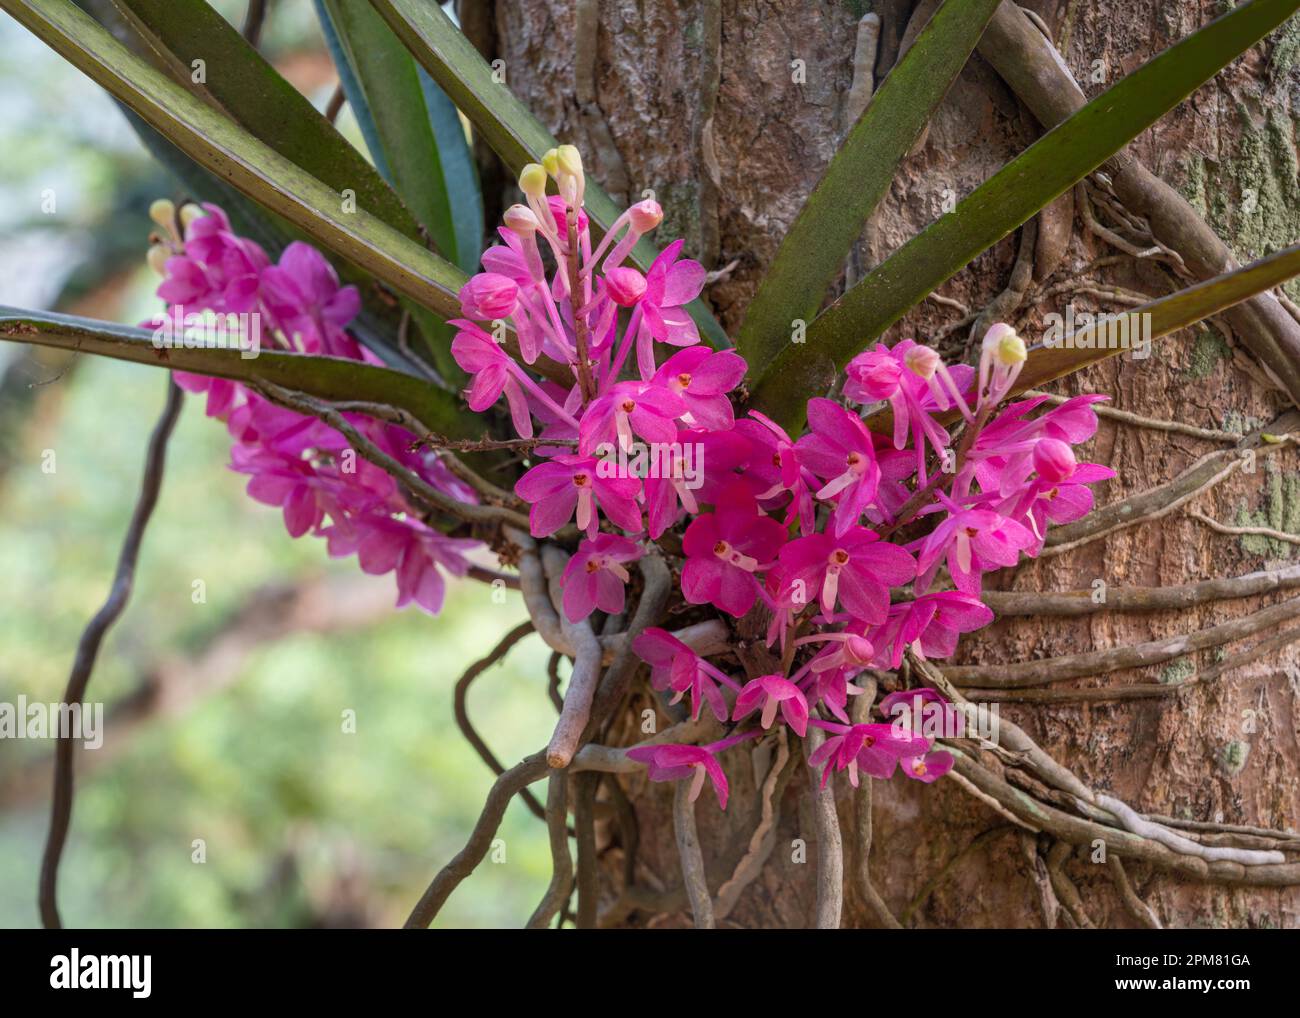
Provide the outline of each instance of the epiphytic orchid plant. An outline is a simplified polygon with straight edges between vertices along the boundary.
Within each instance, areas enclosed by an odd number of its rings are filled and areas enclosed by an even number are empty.
[[[959,637],[992,621],[981,578],[1040,554],[1051,526],[1085,517],[1108,468],[1079,461],[1074,449],[1096,430],[1095,394],[1056,402],[1023,392],[1119,351],[1091,341],[1032,347],[1006,323],[982,329],[974,364],[950,363],[922,341],[881,342],[886,330],[965,264],[1096,169],[1180,100],[1291,15],[1296,2],[1244,2],[1083,107],[823,309],[848,253],[913,143],[987,28],[1024,13],[997,0],[942,4],[865,108],[791,226],[750,304],[734,346],[702,297],[708,274],[676,240],[657,250],[652,239],[665,214],[653,198],[621,210],[585,172],[579,151],[554,139],[501,83],[437,5],[414,0],[318,0],[322,26],[369,149],[368,160],[203,0],[118,0],[95,20],[68,0],[0,0],[1,6],[132,110],[144,138],[198,200],[155,202],[149,263],[161,274],[162,314],[137,329],[8,309],[0,315],[0,338],[70,348],[167,368],[230,432],[231,462],[255,500],[280,509],[290,535],[324,537],[330,556],[355,556],[363,572],[394,575],[398,604],[439,611],[450,575],[519,588],[535,631],[573,666],[550,745],[502,773],[467,850],[435,878],[410,917],[423,926],[485,853],[506,800],[549,775],[552,790],[542,814],[567,857],[567,775],[606,770],[672,783],[686,891],[699,926],[713,913],[694,830],[694,805],[707,781],[725,809],[730,761],[760,745],[801,743],[816,784],[911,778],[982,774],[945,728],[961,696],[932,664],[957,652]],[[1300,274],[1300,250],[1293,248],[1136,309],[1157,339]],[[480,255],[482,203],[460,114],[516,175],[523,200],[506,210],[496,244]],[[60,753],[56,810],[40,899],[46,924],[59,924],[54,889],[71,796],[71,756]],[[648,692],[673,725],[634,744],[602,744],[619,707]],[[120,580],[128,583],[179,397],[171,385]],[[1104,814],[1138,838],[1172,844],[1120,803],[1083,791],[1096,802],[1063,839]],[[1016,729],[1017,748],[1042,780],[1079,801],[1081,786]],[[179,341],[196,319],[240,322],[235,350]],[[556,882],[531,922],[545,926],[570,893],[557,858]],[[201,83],[178,70],[218,56],[222,70]],[[1274,853],[1231,848],[1233,865],[1275,864]],[[831,897],[818,903],[819,924],[839,922]],[[68,697],[83,695],[88,671],[74,673]]]

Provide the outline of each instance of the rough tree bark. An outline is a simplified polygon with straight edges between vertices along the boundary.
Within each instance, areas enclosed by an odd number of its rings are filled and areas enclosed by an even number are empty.
[[[685,236],[687,252],[719,274],[705,293],[733,335],[754,286],[845,128],[860,17],[874,9],[881,19],[876,81],[907,41],[915,0],[520,0],[473,19],[481,41],[506,62],[508,84],[560,138],[582,146],[591,171],[622,198],[651,189],[667,210],[660,237]],[[1300,825],[1300,683],[1296,645],[1170,696],[1115,703],[1004,703],[1001,709],[1092,786],[1120,797],[1146,814],[1290,829]],[[871,799],[839,791],[846,888],[844,926],[882,923],[855,880],[866,809],[871,810],[871,877],[890,910],[917,926],[1033,926],[1071,923],[1068,883],[1077,887],[1087,922],[1111,928],[1138,925],[1111,867],[1022,833],[951,780],[926,787],[900,780],[875,785]],[[1263,255],[1300,236],[1295,120],[1300,94],[1300,27],[1294,23],[1232,66],[1137,141],[1130,151],[1188,199],[1241,260]],[[1039,122],[978,53],[962,74],[866,231],[857,262],[870,267],[1041,133]],[[733,805],[724,816],[706,795],[696,812],[713,895],[729,881],[770,796],[777,817],[762,871],[717,913],[717,925],[811,926],[816,902],[814,801],[798,751],[771,781],[771,760],[757,761],[753,777],[732,767]],[[1273,420],[1287,405],[1224,323],[1213,323],[1164,340],[1149,360],[1114,359],[1065,381],[1055,392],[1108,392],[1118,408],[1211,429],[1243,430]],[[1181,510],[993,579],[996,589],[1031,591],[1165,585],[1240,574],[1293,561],[1300,549],[1271,539],[1223,535]],[[1050,311],[1119,309],[1113,295],[1056,288],[1084,277],[1154,296],[1178,285],[1166,262],[1128,259],[1085,273],[1090,261],[1122,252],[1085,226],[1084,212],[1067,199],[981,257],[940,292],[976,314],[1007,289],[1022,244],[1033,267],[1030,301],[1001,311],[1034,335]],[[1036,0],[1028,5],[1051,35],[1088,97],[1222,11],[1216,0]],[[1203,629],[1276,602],[1276,594],[1159,612],[1006,618],[962,644],[960,663],[1008,663],[1138,643]],[[1192,883],[1131,862],[1125,866],[1133,889],[1166,926],[1300,926],[1300,890]],[[619,776],[639,818],[638,897],[607,913],[607,921],[641,926],[689,924],[684,896],[667,893],[682,883],[672,821],[673,788]],[[1120,474],[1097,491],[1102,506],[1167,480],[1218,445],[1184,434],[1153,431],[1106,419],[1086,452]],[[1300,475],[1290,450],[1236,474],[1189,505],[1220,521],[1300,531]],[[941,336],[959,350],[968,333],[955,306],[927,300],[886,338]],[[610,910],[623,879],[623,840],[613,807],[597,809],[602,910]],[[1083,678],[1067,688],[1178,680],[1223,656],[1209,650],[1152,667]],[[636,742],[645,700],[634,698],[607,742]],[[1120,221],[1097,195],[1095,218],[1113,227]],[[936,875],[942,877],[915,910],[908,906]],[[602,782],[598,805],[610,798],[610,776]]]

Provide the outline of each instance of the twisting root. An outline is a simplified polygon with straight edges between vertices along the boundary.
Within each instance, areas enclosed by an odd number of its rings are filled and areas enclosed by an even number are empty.
[[[1122,646],[1073,655],[1001,665],[952,666],[944,670],[949,680],[963,687],[978,685],[993,689],[1026,688],[1158,664],[1192,653],[1245,638],[1270,629],[1300,615],[1300,598],[1294,598],[1254,613],[1192,633],[1130,646]]]
[[[454,713],[457,724],[462,734],[496,776],[501,775],[505,769],[486,742],[475,729],[468,715],[467,698],[469,688],[474,679],[503,658],[515,644],[535,630],[531,621],[526,621],[513,628],[486,657],[472,664],[457,682],[454,691]],[[547,819],[546,812],[531,791],[524,789],[521,796],[531,811],[541,819]]]
[[[1080,615],[1106,611],[1143,612],[1174,610],[1221,600],[1250,597],[1265,593],[1287,590],[1300,586],[1300,564],[1280,569],[1258,571],[1238,577],[1218,578],[1186,584],[1156,587],[1119,587],[1106,589],[1102,600],[1094,600],[1095,590],[1075,590],[1062,592],[986,591],[981,595],[986,604],[997,616]]]
[[[406,929],[427,928],[449,896],[473,871],[486,855],[511,799],[520,791],[547,774],[549,770],[543,751],[531,755],[502,774],[493,785],[488,795],[482,812],[465,847],[436,875],[413,909],[405,924]]]
[[[1084,929],[1094,929],[1095,925],[1088,916],[1076,886],[1064,871],[1064,864],[1074,847],[1066,841],[1056,841],[1048,851],[1047,860],[1047,869],[1053,890],[1075,926]]]
[[[684,883],[690,903],[696,929],[714,929],[715,925],[712,899],[708,887],[695,819],[695,804],[690,797],[691,782],[679,781],[675,783],[673,810],[674,826]]]
[[[547,761],[552,768],[566,768],[579,746],[581,738],[590,718],[592,703],[600,676],[602,648],[588,620],[571,624],[560,609],[562,576],[568,557],[556,547],[548,545],[542,548],[543,567],[549,580],[551,600],[559,614],[559,625],[566,638],[575,649],[574,666],[564,698],[564,706],[547,750]]]
[[[567,789],[568,775],[558,771],[549,777],[547,801],[545,811],[552,862],[552,877],[547,890],[526,925],[527,929],[543,929],[549,926],[550,921],[570,895],[573,882],[573,864],[568,842],[567,813]]]
[[[150,437],[140,491],[120,553],[111,589],[103,605],[83,631],[62,701],[64,705],[80,705],[83,701],[102,639],[124,609],[130,596],[143,535],[157,502],[163,476],[167,446],[183,401],[183,393],[168,373],[166,402]],[[46,929],[61,929],[61,921],[57,906],[57,882],[59,865],[70,825],[74,791],[75,742],[70,732],[60,733],[56,746],[54,784],[50,823],[42,861],[38,897],[42,923]]]
[[[1189,515],[1218,533],[1230,536],[1259,536],[1282,542],[1300,545],[1300,535],[1283,532],[1272,528],[1260,526],[1232,526],[1221,523],[1198,511],[1191,511]]]
[[[1286,863],[1285,855],[1279,851],[1264,851],[1202,845],[1142,817],[1126,804],[1108,795],[1100,794],[1095,798],[1098,805],[1114,814],[1128,831],[1157,842],[1181,854],[1197,856],[1208,861],[1225,861],[1238,863],[1244,866],[1254,866]]]
[[[817,878],[816,929],[839,929],[841,921],[843,890],[842,836],[836,809],[833,784],[829,782],[823,788],[820,783],[820,775],[815,768],[809,768],[813,805],[813,813],[817,836]],[[806,756],[811,757],[825,740],[825,734],[822,729],[810,726],[804,741]]]
[[[873,797],[872,782],[869,778],[861,780],[854,796],[853,815],[854,846],[853,872],[859,894],[880,925],[885,928],[902,928],[902,923],[892,913],[871,880],[869,863],[873,837]],[[860,679],[857,684],[864,691],[853,700],[852,715],[853,723],[866,723],[870,721],[870,711],[875,699],[877,684],[874,678]]]
[[[1116,855],[1108,855],[1107,864],[1116,888],[1127,909],[1143,926],[1153,929],[1163,929],[1162,924],[1153,909],[1138,896],[1130,880],[1120,857]]]

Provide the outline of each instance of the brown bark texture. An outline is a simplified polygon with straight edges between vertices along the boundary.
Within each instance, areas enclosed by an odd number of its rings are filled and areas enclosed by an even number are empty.
[[[687,252],[720,274],[705,294],[733,336],[758,280],[843,134],[860,18],[873,10],[882,19],[875,80],[891,65],[917,3],[788,0],[520,0],[495,5],[492,41],[513,89],[559,138],[581,146],[590,172],[623,200],[651,190],[667,211],[659,239],[683,236]],[[1149,815],[1293,829],[1300,824],[1300,677],[1295,643],[1215,680],[1161,697],[1111,703],[1004,703],[1001,711],[1092,786]],[[1057,902],[1047,870],[1058,864],[1078,891],[1087,920],[1100,927],[1137,926],[1107,866],[1022,832],[951,780],[926,787],[900,779],[875,785],[869,804],[846,786],[838,790],[846,888],[843,926],[878,924],[851,877],[860,861],[854,809],[872,809],[871,876],[891,911],[922,927],[1031,927],[1075,921]],[[1295,128],[1300,94],[1300,28],[1293,24],[1248,53],[1138,139],[1129,151],[1191,204],[1240,261],[1268,253],[1300,236]],[[1194,508],[1219,521],[1300,532],[1300,474],[1294,450],[1262,459],[1173,513],[989,579],[992,590],[1043,591],[1178,584],[1284,565],[1300,557],[1300,547],[1261,537],[1221,535],[1186,513]],[[865,231],[853,264],[869,268],[1003,165],[1043,131],[1031,111],[978,52],[961,74]],[[765,784],[774,802],[770,853],[718,926],[811,926],[815,909],[817,848],[808,770],[795,746],[777,782],[764,781],[773,760],[728,758],[733,804],[724,815],[706,793],[696,811],[710,887],[718,896],[763,818]],[[1149,359],[1114,358],[1055,385],[1053,392],[1106,392],[1117,408],[1209,429],[1248,430],[1276,419],[1288,403],[1224,322],[1212,321],[1159,342]],[[1089,98],[1222,11],[1214,0],[1036,0],[1031,4]],[[1166,261],[1128,259],[1090,270],[1094,259],[1122,253],[1088,229],[1069,200],[1034,221],[1032,285],[1040,291],[1009,314],[1034,339],[1049,312],[1121,309],[1098,285],[1157,296],[1181,285]],[[1134,644],[1204,629],[1285,599],[1273,594],[1166,611],[1007,617],[963,641],[957,663],[1011,663]],[[1131,862],[1125,867],[1134,889],[1166,926],[1295,927],[1300,924],[1300,889],[1199,884]],[[672,787],[620,777],[639,818],[638,898],[610,915],[610,922],[641,926],[689,925],[672,822]],[[1104,419],[1085,457],[1116,469],[1119,478],[1096,488],[1099,507],[1167,481],[1218,444]],[[1007,287],[1027,229],[1004,238],[939,290],[977,314]],[[1144,668],[1086,677],[1050,689],[1177,681],[1239,648],[1230,646]],[[927,299],[884,337],[931,340],[949,325],[944,349],[960,351],[968,336],[959,308]],[[613,819],[600,820],[602,910],[611,907],[622,883],[622,844]],[[643,701],[632,698],[626,726],[609,740],[636,741]],[[598,818],[612,817],[608,786],[599,791]],[[908,904],[942,873],[913,912]],[[1096,218],[1114,225],[1112,214],[1099,203]]]

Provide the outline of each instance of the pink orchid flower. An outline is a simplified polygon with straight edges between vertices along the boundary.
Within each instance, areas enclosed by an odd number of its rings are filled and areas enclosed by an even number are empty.
[[[832,771],[847,771],[851,785],[858,787],[860,771],[882,780],[892,777],[899,760],[922,755],[930,749],[930,741],[907,733],[900,735],[891,725],[874,723],[851,725],[815,720],[811,724],[832,733],[809,758],[809,765],[814,767],[825,764],[822,774],[821,784],[824,788]]]
[[[682,397],[660,384],[629,381],[615,384],[604,394],[592,402],[581,418],[579,433],[579,451],[585,455],[594,455],[600,447],[630,449],[636,435],[651,443],[672,443],[677,435],[676,419],[686,410]]]
[[[746,615],[761,591],[755,573],[775,558],[785,537],[784,529],[774,520],[760,514],[748,484],[737,482],[722,491],[714,512],[697,516],[686,530],[683,541],[686,560],[682,573],[682,590],[687,601],[693,604],[711,604],[736,617]]]
[[[928,784],[937,780],[953,768],[955,761],[953,755],[946,751],[938,750],[919,756],[909,757],[901,761],[901,769],[907,777]]]
[[[676,694],[670,703],[677,703],[689,692],[692,704],[692,718],[698,720],[703,705],[707,703],[718,720],[725,723],[728,712],[726,703],[718,687],[718,682],[737,692],[740,686],[727,675],[695,653],[690,647],[661,628],[649,627],[633,641],[633,649],[641,659],[651,666],[651,681],[654,688],[661,691],[672,689]]]
[[[748,418],[736,422],[734,430],[751,444],[751,454],[746,465],[746,475],[755,481],[759,489],[756,497],[762,502],[780,498],[788,493],[789,499],[783,525],[788,528],[795,519],[799,520],[801,533],[808,534],[814,529],[815,511],[810,484],[814,479],[811,473],[802,467],[796,445],[785,430],[760,412],[751,410]]]
[[[795,539],[780,550],[780,558],[787,590],[799,601],[819,600],[823,611],[829,615],[841,601],[852,618],[874,624],[885,622],[889,607],[889,588],[908,582],[916,575],[916,562],[900,547],[881,541],[875,532],[855,525],[840,536],[819,532]]]
[[[637,360],[641,378],[649,380],[656,371],[652,340],[675,346],[691,346],[699,342],[698,328],[684,307],[700,295],[707,274],[699,263],[691,260],[676,261],[684,243],[680,239],[668,245],[655,259],[646,275],[646,288],[638,306],[641,316],[637,339]]]
[[[803,693],[796,685],[778,674],[770,674],[753,679],[743,687],[736,700],[732,721],[738,721],[761,708],[761,727],[766,730],[770,728],[779,709],[786,723],[801,737],[805,735],[809,716],[808,705]]]
[[[736,734],[706,746],[670,744],[633,747],[625,751],[628,758],[647,765],[649,779],[656,782],[675,781],[691,777],[690,802],[698,800],[706,777],[711,781],[720,807],[725,810],[729,793],[727,778],[716,758],[717,754],[743,741],[759,737],[761,732],[750,731]]]
[[[700,504],[714,501],[719,491],[737,478],[734,471],[748,460],[750,446],[734,431],[678,431],[675,444],[658,450],[659,458],[644,479],[644,493],[649,535],[654,540],[676,523],[683,510],[693,515],[698,514]]]
[[[873,666],[897,669],[907,648],[912,646],[924,658],[948,658],[955,652],[960,634],[977,630],[993,621],[993,612],[976,597],[957,591],[939,591],[921,595],[914,600],[891,605],[886,622],[868,633],[878,650],[878,658],[873,662]]]
[[[636,543],[622,536],[603,533],[581,543],[564,570],[562,605],[568,620],[575,623],[587,618],[597,608],[609,615],[623,611],[625,603],[625,587],[630,577],[625,565],[640,558],[643,550]]]
[[[743,379],[747,366],[743,358],[731,350],[714,351],[703,345],[697,345],[680,351],[667,359],[651,380],[681,397],[684,405],[683,422],[689,426],[714,431],[727,431],[733,426],[734,418],[731,403],[727,396]]]
[[[532,467],[515,485],[515,493],[530,504],[530,531],[534,537],[544,537],[554,533],[576,516],[577,527],[591,538],[596,536],[600,513],[628,533],[641,531],[641,513],[636,501],[641,482],[635,477],[604,476],[596,458],[562,454]]]
[[[520,437],[529,438],[533,436],[532,420],[526,397],[518,381],[512,374],[512,361],[500,345],[481,331],[459,331],[452,340],[451,352],[458,365],[471,375],[471,383],[466,395],[468,405],[474,412],[483,412],[498,401],[503,392],[506,396],[513,424]]]
[[[1036,538],[1031,530],[999,513],[984,509],[962,509],[940,494],[940,499],[950,507],[949,515],[928,535],[908,547],[918,549],[917,589],[928,589],[941,562],[945,560],[954,583],[960,591],[978,598],[982,573],[992,569],[1015,565],[1022,552],[1035,546]]]
[[[831,400],[819,398],[808,401],[808,418],[810,433],[797,442],[799,461],[825,482],[815,494],[819,499],[836,501],[835,532],[839,536],[855,525],[875,498],[880,479],[880,470],[876,461],[874,440],[860,418]]]
[[[345,328],[360,311],[360,297],[355,286],[340,286],[337,274],[328,261],[314,248],[302,242],[293,242],[286,247],[277,265],[262,270],[260,290],[261,298],[284,332],[297,338],[303,352],[358,358],[357,345],[346,335]]]

